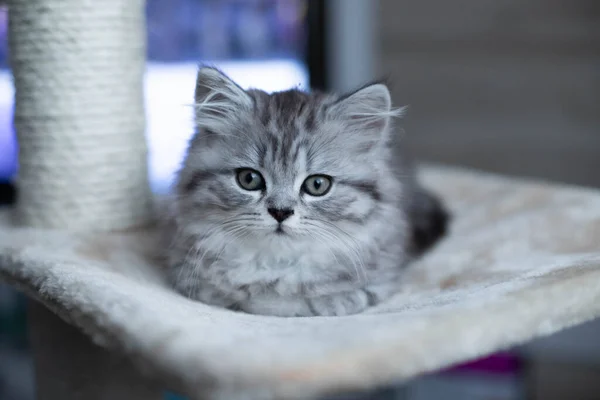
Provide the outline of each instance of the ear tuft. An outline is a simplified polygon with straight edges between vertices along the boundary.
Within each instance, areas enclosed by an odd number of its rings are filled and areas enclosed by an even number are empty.
[[[334,104],[331,109],[334,117],[346,120],[350,127],[354,129],[376,134],[381,135],[385,135],[391,118],[401,116],[404,109],[393,109],[392,106],[391,96],[387,86],[381,83],[375,83],[362,88],[343,97]]]
[[[226,118],[236,114],[242,109],[250,109],[252,106],[252,99],[244,90],[222,72],[216,68],[204,66],[200,68],[197,75],[194,100],[195,114],[196,123],[200,126],[208,124],[220,118]]]

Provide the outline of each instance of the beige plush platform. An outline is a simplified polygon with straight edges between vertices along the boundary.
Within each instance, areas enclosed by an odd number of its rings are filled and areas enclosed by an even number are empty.
[[[201,390],[212,398],[236,399],[240,393],[257,398],[296,398],[391,383],[482,355],[600,316],[600,191],[510,180],[491,175],[448,169],[428,169],[422,174],[427,184],[447,199],[454,217],[451,233],[435,250],[407,271],[405,282],[398,295],[389,302],[362,315],[331,318],[278,318],[247,315],[216,309],[180,297],[165,286],[151,255],[154,240],[150,232],[107,236],[71,235],[62,232],[9,229],[9,210],[3,211],[0,226],[0,277],[16,285],[91,336],[100,345],[121,350],[151,374],[165,378],[164,384],[192,397]]]

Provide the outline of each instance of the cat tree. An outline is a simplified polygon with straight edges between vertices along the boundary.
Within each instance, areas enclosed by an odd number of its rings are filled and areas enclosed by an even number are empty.
[[[248,315],[209,307],[178,296],[163,282],[158,261],[152,255],[156,240],[152,226],[152,199],[147,180],[142,81],[145,51],[144,5],[142,0],[15,0],[9,3],[11,61],[16,91],[15,122],[20,147],[19,194],[16,207],[0,211],[0,277],[33,298],[30,313],[31,342],[35,351],[38,399],[160,399],[162,389],[171,389],[195,399],[297,399],[397,382],[548,334],[600,316],[600,195],[598,191],[514,180],[480,173],[442,168],[427,168],[422,173],[424,181],[446,198],[455,217],[450,235],[435,250],[408,270],[402,291],[389,302],[360,315],[337,318],[279,318]]]

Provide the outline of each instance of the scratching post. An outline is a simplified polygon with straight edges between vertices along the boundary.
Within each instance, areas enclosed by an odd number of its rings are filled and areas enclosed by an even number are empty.
[[[145,130],[142,81],[145,62],[144,0],[14,0],[9,5],[9,35],[10,57],[16,91],[14,120],[19,144],[19,162],[17,215],[19,223],[34,227],[101,231],[119,230],[139,226],[149,221],[151,199],[147,178]]]
[[[421,171],[423,182],[443,197],[454,217],[449,235],[432,251],[408,268],[395,297],[358,315],[342,317],[280,318],[243,314],[191,301],[175,293],[164,280],[163,266],[155,251],[165,244],[157,241],[157,230],[151,225],[151,198],[147,182],[142,85],[144,54],[144,6],[141,0],[15,0],[9,3],[11,61],[16,91],[15,124],[20,145],[17,207],[0,209],[0,278],[33,298],[30,316],[31,341],[35,354],[39,400],[157,399],[163,386],[194,399],[211,400],[304,400],[322,395],[370,388],[402,381],[558,331],[600,316],[600,191],[505,178],[472,171],[429,166]]]
[[[147,179],[142,82],[145,58],[144,2],[140,0],[16,0],[9,3],[9,34],[10,56],[16,91],[14,121],[19,143],[19,195],[14,222],[23,226],[81,231],[103,231],[120,230],[148,224],[151,214],[151,199]],[[29,306],[30,338],[36,365],[37,391],[39,400],[147,399],[160,398],[157,393],[125,359],[92,344],[89,339],[37,303]]]

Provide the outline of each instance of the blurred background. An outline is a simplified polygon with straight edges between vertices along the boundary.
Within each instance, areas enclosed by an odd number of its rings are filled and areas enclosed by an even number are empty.
[[[395,105],[409,105],[409,112],[401,124],[406,134],[405,144],[422,160],[573,184],[600,187],[600,2],[593,0],[307,0],[147,0],[148,58],[146,80],[147,137],[150,150],[149,168],[152,186],[157,193],[167,189],[191,134],[191,108],[196,67],[200,61],[217,65],[243,86],[273,91],[292,87],[348,90],[374,78],[389,77]],[[600,399],[600,321],[591,323],[475,362],[427,376],[399,387],[342,397],[381,400],[509,400]],[[27,347],[24,299],[0,284],[0,400],[32,400],[34,395],[32,367]],[[6,38],[7,9],[0,7],[0,203],[10,203],[14,198],[13,178],[17,172],[17,149],[11,120],[13,95]]]

